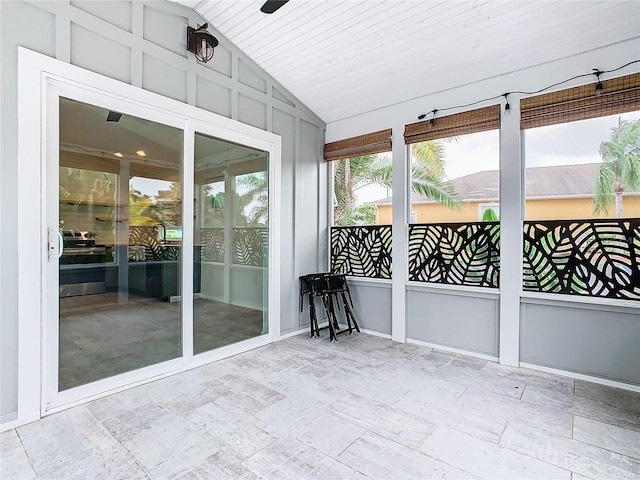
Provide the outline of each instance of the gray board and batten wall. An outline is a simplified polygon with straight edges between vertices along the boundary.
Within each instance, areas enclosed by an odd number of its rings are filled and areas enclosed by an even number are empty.
[[[323,269],[327,230],[326,165],[321,161],[325,123],[213,28],[208,29],[220,42],[211,61],[205,64],[198,63],[186,49],[186,25],[194,27],[207,22],[192,9],[166,1],[56,1],[46,2],[2,1],[0,7],[2,108],[1,113],[1,167],[0,171],[2,222],[0,233],[0,259],[1,373],[0,420],[5,423],[16,418],[18,374],[18,297],[16,280],[18,273],[17,196],[18,50],[20,46],[100,74],[280,135],[282,140],[281,175],[281,334],[299,330],[307,317],[298,313],[297,275]]]

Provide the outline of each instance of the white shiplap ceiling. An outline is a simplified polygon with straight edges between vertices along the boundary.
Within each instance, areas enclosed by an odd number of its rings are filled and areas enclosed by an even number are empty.
[[[640,1],[527,1],[341,0],[291,0],[274,14],[266,15],[259,11],[265,0],[177,0],[182,4],[192,7],[227,38],[327,123],[414,98],[585,52],[600,47],[635,38],[639,43],[632,60],[640,59]]]

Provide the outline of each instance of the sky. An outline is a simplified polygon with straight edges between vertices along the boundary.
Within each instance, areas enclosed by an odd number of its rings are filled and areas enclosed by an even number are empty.
[[[592,163],[600,162],[599,149],[601,142],[608,140],[613,127],[617,126],[619,117],[628,120],[636,120],[640,118],[640,112],[632,112],[627,114],[610,116],[526,130],[523,136],[523,143],[525,147],[525,166],[530,167]],[[449,180],[481,171],[499,169],[499,130],[493,130],[458,137],[457,141],[444,143],[446,152],[445,161],[445,178]],[[362,188],[358,193],[359,202],[370,202],[387,196],[386,190],[376,186]]]

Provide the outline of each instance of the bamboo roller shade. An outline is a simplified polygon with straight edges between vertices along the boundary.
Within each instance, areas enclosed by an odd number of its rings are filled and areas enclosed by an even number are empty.
[[[404,135],[405,143],[409,144],[479,132],[499,128],[500,124],[500,104],[441,117],[436,117],[433,126],[431,120],[427,120],[406,125]]]
[[[387,129],[326,144],[324,150],[324,160],[331,161],[358,156],[389,152],[392,148],[392,129]]]
[[[602,81],[603,87],[601,94],[596,94],[594,83],[528,98],[522,99],[520,103],[521,115],[521,129],[525,129],[551,125],[640,110],[640,73]]]

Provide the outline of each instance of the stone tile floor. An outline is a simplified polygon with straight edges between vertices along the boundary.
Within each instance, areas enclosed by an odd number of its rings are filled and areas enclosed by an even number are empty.
[[[59,388],[64,390],[98,380],[179,357],[181,353],[181,334],[180,303],[132,294],[126,295],[123,301],[115,291],[99,294],[60,298],[60,312],[59,351],[60,355]],[[194,304],[194,332],[196,336],[194,351],[200,353],[261,335],[263,325],[263,315],[261,311],[196,297]]]
[[[525,369],[518,369],[409,344],[400,344],[369,335],[359,334],[342,338],[335,344],[301,335],[218,362],[63,411],[2,434],[1,479],[227,479],[425,479],[429,478],[544,479],[640,479],[640,394]]]

